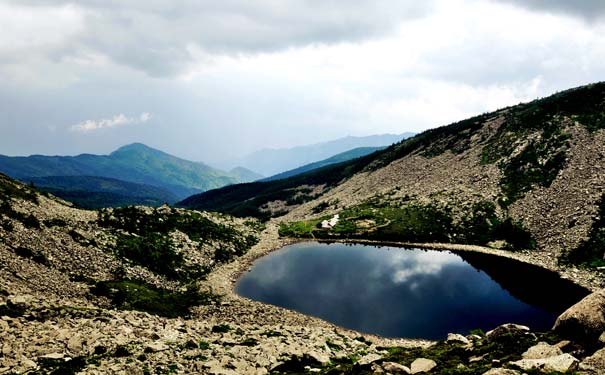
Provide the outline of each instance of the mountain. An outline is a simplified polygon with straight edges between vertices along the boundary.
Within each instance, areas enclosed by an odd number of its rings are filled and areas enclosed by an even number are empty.
[[[159,206],[165,203],[173,203],[178,201],[178,197],[172,193],[164,189],[149,185],[133,183],[110,178],[90,176],[52,176],[48,177],[31,177],[28,182],[40,190],[47,192],[76,204],[80,207],[92,209],[104,207],[116,207],[132,205]]]
[[[14,178],[26,181],[41,177],[62,176],[89,176],[110,178],[133,183],[154,186],[170,193],[180,199],[196,193],[234,183],[248,181],[240,177],[208,166],[202,163],[185,160],[168,154],[139,143],[134,143],[120,148],[108,155],[98,155],[84,154],[76,156],[48,156],[36,155],[25,157],[16,157],[0,156],[0,171]],[[61,185],[55,188],[61,189]],[[45,185],[50,188],[54,186]]]
[[[179,203],[186,207],[267,218],[281,216],[281,221],[294,223],[282,225],[282,235],[300,237],[353,238],[411,242],[441,242],[489,246],[510,249],[534,249],[550,253],[550,261],[595,267],[605,264],[605,218],[605,147],[605,83],[597,83],[561,92],[549,97],[484,114],[445,126],[429,130],[367,156],[322,168],[281,180],[234,185],[193,196]],[[316,228],[319,220],[336,213],[342,218],[334,231]]]
[[[332,156],[355,148],[364,147],[377,147],[388,146],[414,134],[412,133],[405,133],[401,134],[386,134],[361,137],[349,136],[331,141],[297,147],[280,149],[265,149],[257,151],[233,162],[230,164],[239,165],[258,172],[266,176],[270,176],[328,158]]]
[[[250,182],[262,179],[264,176],[246,168],[242,167],[237,167],[230,170],[229,173],[243,182]]]
[[[381,147],[361,147],[340,153],[329,158],[302,166],[261,180],[262,181],[270,181],[283,179],[307,172],[329,165],[339,163],[364,156],[387,147],[383,146]]]

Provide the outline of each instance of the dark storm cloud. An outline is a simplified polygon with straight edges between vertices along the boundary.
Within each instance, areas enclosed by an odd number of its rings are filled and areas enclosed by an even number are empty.
[[[78,41],[60,50],[64,55],[68,48],[92,50],[107,56],[116,62],[144,71],[153,76],[169,76],[180,73],[192,62],[217,54],[231,55],[268,52],[311,44],[327,44],[349,41],[359,41],[388,33],[403,19],[420,17],[430,10],[431,2],[376,0],[356,0],[344,2],[333,0],[296,0],[292,1],[270,0],[255,1],[241,0],[224,0],[220,1],[200,0],[165,1],[155,0],[106,1],[90,0],[76,3],[76,7],[84,13],[85,27]],[[21,6],[64,6],[66,1],[50,0],[19,0],[11,3]]]
[[[601,0],[497,0],[502,2],[515,4],[529,9],[561,14],[561,13],[578,17],[591,21],[602,19],[605,15],[605,1]]]

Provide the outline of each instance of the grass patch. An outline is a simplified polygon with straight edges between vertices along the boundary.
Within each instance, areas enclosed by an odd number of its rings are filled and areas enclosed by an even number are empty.
[[[158,288],[145,282],[132,280],[121,280],[117,281],[104,281],[98,282],[92,290],[94,295],[108,297],[117,308],[125,310],[134,310],[143,311],[162,316],[171,318],[185,316],[189,316],[191,312],[191,308],[195,306],[209,304],[217,301],[219,297],[206,293],[201,293],[198,289],[196,285],[189,285],[185,291],[174,291]]]
[[[328,229],[321,228],[319,224],[322,219],[280,224],[279,234],[284,237],[330,239],[369,239],[379,241],[418,242],[435,242],[486,245],[491,241],[504,240],[508,250],[532,249],[536,246],[531,234],[520,224],[509,218],[501,219],[496,214],[495,205],[489,202],[480,202],[475,204],[466,212],[460,215],[462,218],[456,222],[450,209],[430,204],[423,204],[406,201],[399,204],[383,202],[380,197],[375,197],[367,202],[344,210],[340,214],[340,219],[335,227]]]

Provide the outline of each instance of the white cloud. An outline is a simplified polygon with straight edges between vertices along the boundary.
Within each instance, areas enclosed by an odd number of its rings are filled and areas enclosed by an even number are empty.
[[[86,133],[87,132],[103,129],[117,127],[126,125],[137,124],[141,124],[149,121],[152,117],[151,113],[145,112],[137,117],[128,117],[123,114],[116,115],[109,119],[91,120],[87,120],[69,127],[73,131]]]

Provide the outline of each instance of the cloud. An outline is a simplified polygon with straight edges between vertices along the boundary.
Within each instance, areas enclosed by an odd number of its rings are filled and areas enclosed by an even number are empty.
[[[67,6],[64,0],[11,0],[12,12],[5,18],[22,20],[17,9],[25,10],[29,8],[32,13],[48,10],[53,6],[57,9],[68,7],[83,20],[84,29],[78,30],[77,39],[59,46],[54,44],[52,53],[64,55],[100,54],[119,64],[125,65],[156,77],[169,77],[181,74],[201,60],[209,63],[215,55],[236,55],[269,52],[313,44],[331,44],[349,41],[359,41],[381,36],[394,30],[401,21],[421,17],[431,10],[432,1],[353,0],[345,2],[334,0],[260,0],[252,2],[248,0],[184,0],[177,3],[163,0],[93,1],[79,2],[77,6]]]
[[[525,8],[534,10],[560,14],[564,14],[579,17],[592,22],[605,16],[605,2],[602,0],[497,0],[506,3],[511,3]]]
[[[128,117],[123,114],[119,114],[109,119],[91,120],[87,120],[69,127],[73,131],[86,133],[87,132],[103,129],[117,127],[126,125],[137,124],[141,124],[149,121],[152,117],[151,113],[145,112],[138,117]]]

